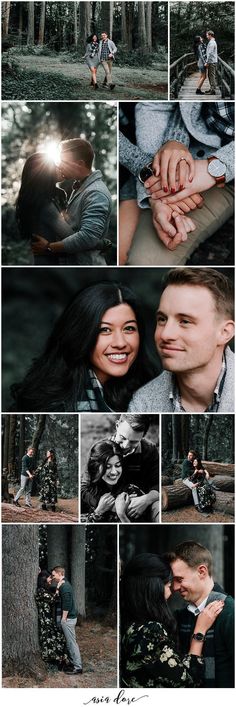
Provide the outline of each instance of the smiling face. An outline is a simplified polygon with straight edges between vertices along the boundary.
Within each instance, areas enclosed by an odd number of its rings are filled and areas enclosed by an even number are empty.
[[[96,344],[90,358],[90,362],[97,377],[102,384],[111,377],[121,377],[126,375],[138,355],[139,345],[139,335],[137,322],[135,314],[132,308],[127,304],[121,304],[107,310],[104,314],[102,319]]]
[[[206,583],[209,579],[207,568],[203,565],[192,567],[188,566],[183,560],[177,558],[171,564],[173,576],[172,585],[174,591],[178,591],[183,599],[194,604],[198,604],[202,601],[206,594]]]
[[[114,438],[115,442],[127,453],[135,450],[138,446],[144,434],[143,431],[138,431],[132,428],[127,421],[123,421],[117,424],[116,432]]]
[[[105,472],[102,477],[103,481],[110,485],[114,485],[117,483],[121,476],[122,472],[122,468],[121,461],[118,455],[114,455],[107,461],[106,466]]]
[[[179,286],[169,285],[162,294],[157,315],[157,324],[155,334],[155,342],[164,368],[175,373],[188,372],[205,369],[210,363],[214,366],[216,362],[221,361],[224,346],[227,341],[224,331],[226,318],[216,312],[214,299],[211,293],[207,288],[200,286],[183,285]]]

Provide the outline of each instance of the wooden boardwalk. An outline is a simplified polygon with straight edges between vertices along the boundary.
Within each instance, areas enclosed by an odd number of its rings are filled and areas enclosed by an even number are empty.
[[[214,95],[209,94],[205,95],[200,95],[196,94],[196,91],[199,80],[200,74],[199,72],[195,72],[189,76],[185,79],[184,83],[180,90],[178,94],[178,100],[205,101],[209,101],[209,100],[213,101],[220,100],[222,96],[219,87],[217,87],[217,93]],[[208,78],[206,79],[201,89],[203,92],[210,90],[210,86]]]

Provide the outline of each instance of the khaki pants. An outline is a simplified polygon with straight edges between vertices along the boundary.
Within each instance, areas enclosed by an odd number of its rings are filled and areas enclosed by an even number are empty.
[[[208,65],[208,75],[210,86],[212,91],[216,92],[216,70],[217,64],[215,63],[213,63]]]
[[[107,83],[108,85],[112,83],[112,67],[113,61],[108,59],[107,61],[101,61],[101,63],[104,69],[107,80]]]
[[[136,230],[128,257],[127,265],[151,265],[158,266],[167,265],[171,266],[178,265],[184,265],[190,256],[196,249],[199,245],[212,235],[232,216],[234,209],[234,188],[228,185],[223,188],[214,187],[203,194],[204,202],[202,209],[197,209],[189,213],[196,226],[196,230],[192,233],[188,234],[188,239],[179,245],[176,250],[172,252],[167,249],[160,240],[152,224],[152,216],[150,208],[142,211],[138,226]]]

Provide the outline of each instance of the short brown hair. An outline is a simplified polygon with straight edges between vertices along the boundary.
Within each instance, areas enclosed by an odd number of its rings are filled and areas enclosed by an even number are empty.
[[[210,30],[207,30],[206,34],[208,34],[212,36],[213,38],[215,36],[214,32]]]
[[[60,574],[65,575],[65,568],[60,566],[56,566],[51,570],[51,574],[54,571]]]
[[[162,292],[170,285],[180,286],[182,285],[199,286],[204,287],[210,291],[214,299],[216,311],[234,320],[234,294],[233,285],[230,279],[220,272],[214,269],[208,267],[204,268],[178,267],[170,270],[164,280]]]
[[[127,422],[132,429],[137,431],[138,432],[143,432],[143,436],[148,431],[150,424],[150,419],[148,415],[138,414],[122,414],[118,420],[118,425],[123,422]]]
[[[91,168],[93,162],[94,156],[94,151],[92,146],[90,142],[84,139],[80,138],[76,138],[72,139],[69,139],[61,142],[61,149],[62,153],[69,152],[74,152],[76,160],[83,160],[88,168]]]
[[[180,559],[186,563],[190,567],[196,567],[202,564],[206,565],[208,569],[209,576],[212,576],[213,568],[213,559],[211,554],[209,550],[200,544],[194,541],[186,541],[176,546],[175,551],[172,557],[172,561]]]

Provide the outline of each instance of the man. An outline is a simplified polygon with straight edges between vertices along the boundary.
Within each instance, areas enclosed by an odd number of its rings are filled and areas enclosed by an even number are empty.
[[[62,616],[61,623],[61,627],[64,634],[68,651],[73,667],[74,668],[66,668],[65,672],[69,675],[77,675],[83,673],[80,651],[76,639],[75,629],[77,621],[77,615],[73,593],[71,585],[65,577],[65,568],[56,565],[51,572],[51,577],[57,581],[57,586],[61,600]]]
[[[109,230],[112,202],[110,193],[103,180],[100,170],[91,171],[94,157],[94,152],[91,144],[87,140],[76,138],[61,142],[61,153],[60,170],[65,179],[75,179],[72,193],[68,202],[67,213],[74,233],[60,241],[50,243],[38,235],[32,248],[34,254],[50,253],[67,256],[67,264],[88,265],[107,265],[103,253],[107,243],[106,237]]]
[[[206,36],[208,43],[206,48],[207,60],[206,66],[208,67],[208,75],[210,86],[210,90],[205,92],[207,94],[212,94],[212,95],[216,94],[216,73],[218,57],[217,52],[217,44],[215,40],[214,32],[210,30],[206,32]]]
[[[234,412],[234,355],[228,345],[234,334],[234,304],[233,287],[229,279],[221,273],[211,268],[176,268],[169,271],[164,284],[157,314],[157,324],[155,334],[155,342],[164,370],[162,374],[144,386],[135,393],[128,408],[130,412]]]
[[[234,687],[234,601],[232,597],[226,594],[218,584],[214,582],[212,575],[212,556],[208,549],[193,541],[186,541],[176,547],[175,552],[170,559],[173,576],[172,585],[174,591],[178,591],[183,599],[188,603],[185,608],[176,612],[181,650],[184,655],[188,653],[192,636],[198,641],[204,642],[203,655],[205,662],[205,678],[204,687],[228,687]],[[218,599],[224,599],[224,606],[223,610],[206,634],[194,634],[194,629],[198,614],[210,603]]]
[[[218,230],[234,213],[234,104],[225,102],[203,103],[171,102],[164,104],[150,101],[138,103],[135,110],[136,136],[137,145],[133,145],[123,135],[119,141],[120,163],[138,178],[129,196],[122,196],[121,208],[128,219],[125,209],[125,199],[129,199],[129,211],[136,202],[137,217],[133,221],[132,235],[127,246],[128,256],[127,265],[183,265],[198,246]],[[126,240],[127,227],[123,227],[124,241]],[[185,219],[191,215],[191,222],[186,224]],[[175,180],[179,170],[179,182]],[[187,234],[194,231],[190,238]]]
[[[108,38],[108,34],[105,32],[101,32],[101,40],[99,43],[98,58],[102,65],[105,73],[104,86],[107,82],[108,89],[113,90],[115,85],[112,81],[112,65],[115,55],[117,51],[117,47],[112,40]]]
[[[183,460],[181,477],[184,485],[191,489],[192,493],[193,500],[195,508],[200,512],[202,512],[199,506],[198,497],[196,486],[189,478],[194,473],[194,469],[193,462],[197,455],[194,450],[189,450],[187,458]]]
[[[30,507],[32,506],[31,500],[31,496],[33,480],[35,461],[34,457],[35,453],[35,449],[30,446],[27,449],[27,453],[23,456],[22,461],[21,480],[21,484],[20,488],[15,497],[13,501],[14,505],[20,506],[19,502],[19,498],[25,493],[25,506]]]

